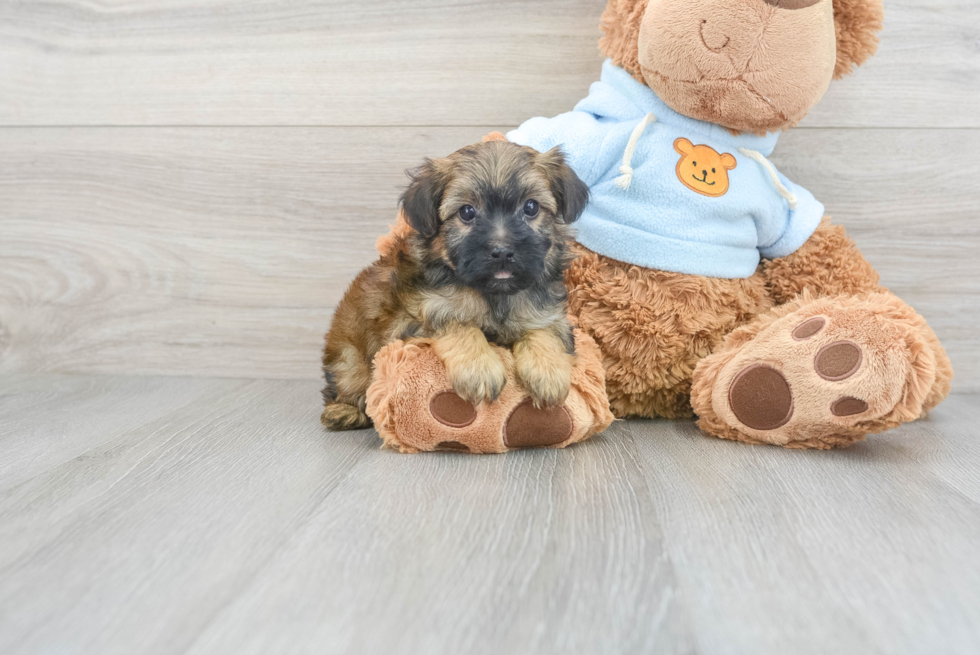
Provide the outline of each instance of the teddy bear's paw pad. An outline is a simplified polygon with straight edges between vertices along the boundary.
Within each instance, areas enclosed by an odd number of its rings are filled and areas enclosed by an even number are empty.
[[[840,341],[823,347],[817,354],[814,361],[814,368],[819,376],[828,381],[842,381],[854,375],[859,369],[863,360],[862,349],[852,342]]]
[[[769,366],[758,364],[750,366],[737,375],[729,390],[729,403],[733,412],[741,423],[753,429],[762,431],[776,429],[788,423],[793,416],[794,406],[791,388],[783,374]]]
[[[818,316],[805,321],[795,328],[792,333],[792,337],[798,341],[803,341],[815,336],[826,326],[826,319],[822,317]]]
[[[476,408],[453,391],[449,390],[438,393],[431,399],[429,410],[434,419],[443,425],[453,428],[463,428],[472,424],[477,418]],[[468,447],[458,444],[464,447],[456,450],[469,449]],[[443,442],[441,445],[459,442]]]
[[[461,452],[472,452],[469,446],[457,441],[445,441],[436,445],[435,450],[438,451]]]
[[[852,397],[846,396],[838,399],[831,404],[831,411],[835,416],[842,417],[853,416],[867,412],[869,408],[869,404],[860,399]]]
[[[505,445],[509,448],[525,448],[546,447],[560,444],[571,438],[574,426],[570,413],[563,405],[541,409],[535,407],[531,399],[526,399],[515,408],[505,423],[503,435]]]

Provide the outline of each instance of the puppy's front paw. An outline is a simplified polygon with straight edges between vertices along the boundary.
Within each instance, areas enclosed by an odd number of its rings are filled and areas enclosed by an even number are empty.
[[[504,364],[495,353],[489,351],[467,361],[452,363],[446,361],[447,371],[451,385],[456,393],[476,406],[485,401],[489,404],[495,401],[503,390],[506,384],[506,370]]]
[[[516,356],[517,373],[534,405],[538,408],[557,406],[564,403],[570,391],[572,370],[572,358],[562,353],[558,353],[554,356]]]

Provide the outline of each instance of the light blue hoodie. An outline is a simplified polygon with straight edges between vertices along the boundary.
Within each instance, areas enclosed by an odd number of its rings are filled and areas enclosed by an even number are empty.
[[[647,268],[722,278],[744,278],[753,275],[762,257],[769,259],[788,256],[804,244],[819,224],[825,208],[804,188],[794,185],[767,162],[780,134],[736,136],[723,127],[683,116],[669,108],[651,89],[635,80],[624,70],[605,61],[600,81],[592,85],[589,94],[571,112],[552,118],[532,118],[506,136],[510,141],[542,151],[561,145],[572,168],[591,189],[591,201],[577,224],[578,241],[599,254]],[[624,160],[631,140],[636,150]]]

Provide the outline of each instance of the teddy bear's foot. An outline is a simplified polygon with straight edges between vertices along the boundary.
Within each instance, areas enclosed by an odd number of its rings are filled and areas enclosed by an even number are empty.
[[[952,371],[947,356],[924,320],[902,301],[886,292],[860,298],[852,297],[813,300],[806,296],[779,308],[731,334],[721,349],[699,363],[694,378],[691,401],[705,431],[724,438],[802,448],[829,448],[848,445],[866,436],[918,418],[948,394]]]
[[[563,447],[584,440],[608,426],[613,419],[605,393],[599,349],[588,336],[577,340],[578,356],[572,371],[572,387],[563,404],[538,409],[517,378],[514,357],[508,350],[494,347],[507,371],[508,381],[497,400],[491,403],[472,404],[452,390],[443,362],[437,354],[432,340],[422,339],[389,344],[376,356],[374,380],[368,391],[367,410],[386,446],[405,452],[434,451],[457,451],[475,453],[498,453],[521,448]]]

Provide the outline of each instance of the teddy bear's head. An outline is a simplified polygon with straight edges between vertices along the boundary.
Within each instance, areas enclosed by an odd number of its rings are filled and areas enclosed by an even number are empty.
[[[630,0],[609,0],[601,21],[605,34],[599,44],[603,53],[641,82],[653,89],[668,106],[687,116],[719,124],[733,130],[760,133],[795,126],[823,95],[832,79],[846,74],[876,51],[883,15],[882,0]]]

